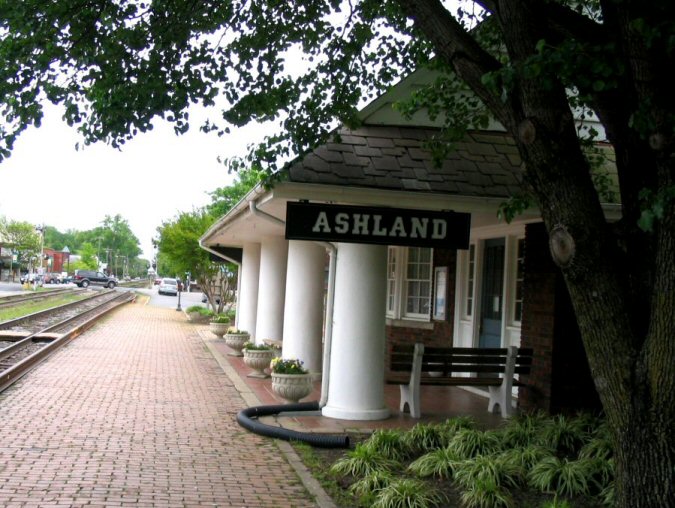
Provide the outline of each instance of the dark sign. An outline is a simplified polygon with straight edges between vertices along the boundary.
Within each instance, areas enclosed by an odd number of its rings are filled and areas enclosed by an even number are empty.
[[[347,242],[354,243],[394,245],[459,249],[467,249],[469,245],[470,221],[470,214],[407,209],[354,206],[330,205],[325,204],[288,202],[286,220],[286,239]]]

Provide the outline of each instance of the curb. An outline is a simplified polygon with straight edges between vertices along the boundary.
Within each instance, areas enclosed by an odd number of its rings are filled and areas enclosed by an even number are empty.
[[[328,495],[317,480],[313,477],[291,445],[285,441],[281,440],[275,440],[276,445],[294,470],[309,493],[316,501],[318,508],[337,508],[332,499]],[[236,390],[240,393],[248,407],[261,405],[261,402],[223,355],[215,348],[214,344],[218,339],[213,339],[208,336],[209,332],[205,330],[199,330],[198,335],[223,371],[230,379],[233,383]]]

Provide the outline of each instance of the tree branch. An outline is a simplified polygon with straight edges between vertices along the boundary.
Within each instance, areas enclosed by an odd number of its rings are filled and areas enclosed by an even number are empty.
[[[497,71],[501,68],[501,64],[487,52],[481,48],[471,35],[464,29],[448,11],[439,0],[396,0],[403,11],[412,19],[419,30],[430,40],[437,52],[439,57],[444,59],[450,64],[461,79],[466,82],[504,126],[515,126],[515,121],[512,112],[502,100],[483,84],[482,79],[485,74]]]

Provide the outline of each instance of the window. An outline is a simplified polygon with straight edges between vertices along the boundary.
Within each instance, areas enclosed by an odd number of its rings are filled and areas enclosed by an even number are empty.
[[[513,313],[513,321],[518,323],[522,321],[523,305],[523,293],[524,271],[524,252],[525,242],[522,238],[517,240],[516,268],[515,287]]]
[[[465,317],[471,317],[473,312],[474,302],[474,290],[475,268],[475,264],[476,248],[475,244],[471,244],[469,248],[468,265],[465,293],[466,296],[465,301],[465,307],[464,311]]]
[[[429,320],[431,311],[432,265],[432,249],[416,247],[389,247],[387,282],[387,316],[396,319],[422,319]]]
[[[388,252],[387,275],[387,301],[386,312],[388,316],[393,316],[396,311],[396,275],[397,253],[397,248],[393,247],[389,247]]]

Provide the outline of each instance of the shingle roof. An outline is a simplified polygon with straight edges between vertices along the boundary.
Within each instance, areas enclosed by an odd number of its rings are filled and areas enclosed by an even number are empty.
[[[521,171],[521,161],[515,144],[507,134],[493,132],[470,132],[463,141],[455,143],[455,148],[439,166],[435,165],[430,150],[423,147],[425,142],[439,133],[436,129],[380,126],[365,126],[355,130],[341,129],[339,141],[334,140],[320,146],[289,166],[289,180],[293,182],[310,183],[454,194],[466,196],[496,197],[505,198],[518,193]]]

